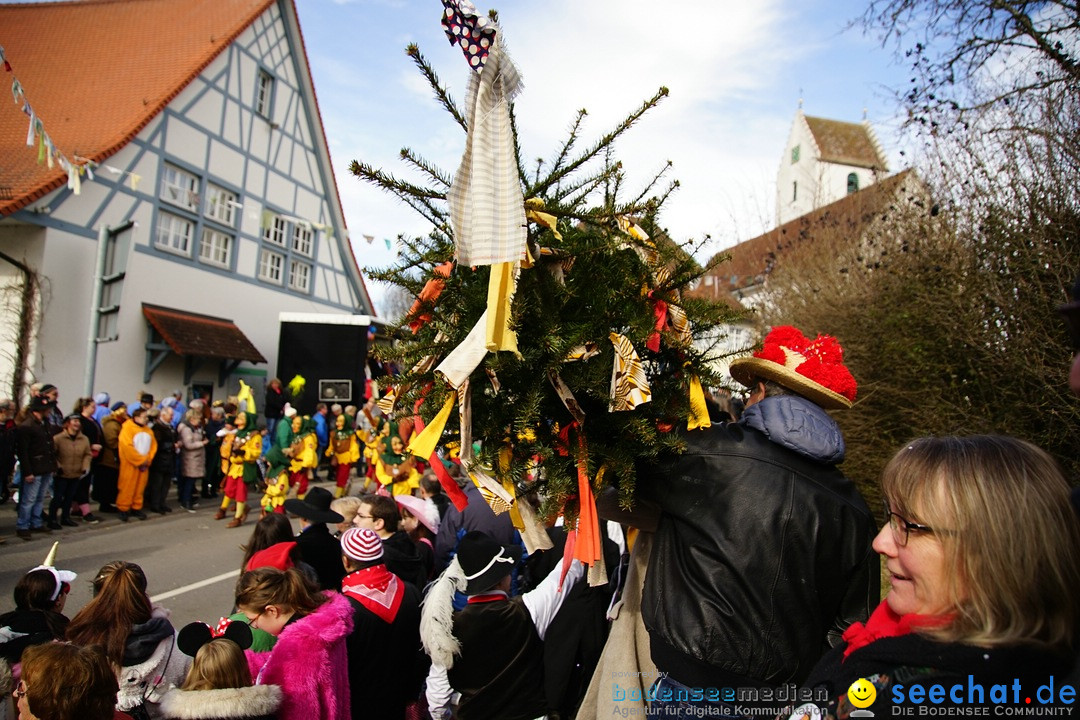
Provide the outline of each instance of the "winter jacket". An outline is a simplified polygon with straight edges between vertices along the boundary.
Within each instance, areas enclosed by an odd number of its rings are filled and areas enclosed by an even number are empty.
[[[103,446],[99,458],[99,463],[104,466],[119,470],[119,456],[118,447],[119,437],[126,415],[113,413],[102,419],[102,430]]]
[[[317,412],[312,418],[315,432],[320,447],[326,447],[329,443],[329,429],[327,416]]]
[[[89,471],[92,458],[89,439],[80,431],[76,436],[72,437],[64,430],[54,436],[53,440],[58,466],[57,475],[64,478],[80,478]]]
[[[246,652],[252,676],[259,685],[273,684],[281,686],[283,693],[282,705],[278,713],[278,720],[350,720],[350,706],[346,638],[353,628],[352,606],[345,597],[335,592],[326,592],[328,600],[311,614],[289,622],[280,634],[272,651],[265,653]]]
[[[63,640],[69,620],[66,616],[52,611],[25,609],[17,609],[0,616],[0,658],[12,665],[19,663],[22,652],[28,647],[51,642],[55,640]]]
[[[57,465],[52,437],[44,423],[36,418],[33,413],[29,413],[23,422],[16,429],[16,446],[18,459],[23,473],[35,476],[51,474],[56,471]]]
[[[325,523],[315,523],[307,527],[297,536],[296,541],[302,559],[315,570],[321,590],[338,590],[345,572],[341,559],[341,548],[339,540],[332,535]]]
[[[175,689],[169,692],[161,702],[162,718],[182,720],[274,720],[282,699],[282,691],[278,685],[256,685],[247,687],[192,691]]]
[[[203,443],[206,438],[202,425],[195,427],[183,421],[178,428],[178,435],[181,446],[180,456],[181,464],[181,476],[192,478],[203,478],[206,474],[206,451]]]
[[[940,715],[948,714],[947,708],[997,705],[994,715],[1063,714],[1038,710],[1042,707],[1072,706],[1072,699],[1062,704],[1059,690],[1066,685],[1072,658],[1052,653],[1041,647],[1022,645],[987,647],[937,641],[915,633],[908,634],[881,638],[853,651],[845,658],[846,642],[834,648],[820,660],[807,681],[806,687],[826,692],[831,717],[843,717],[853,709],[846,697],[849,688],[856,680],[865,679],[875,687],[876,698],[867,709],[880,718],[898,716],[902,706],[904,716],[913,717],[929,704]],[[944,689],[938,700],[928,692],[936,685]],[[1004,695],[993,696],[994,685],[1006,688]],[[1052,683],[1054,690],[1040,694],[1038,688]],[[916,686],[921,686],[923,693],[916,697]]]
[[[836,423],[818,406],[798,396],[770,397],[748,408],[741,421],[686,433],[684,454],[638,468],[639,496],[660,506],[662,513],[644,587],[641,613],[650,635],[652,657],[659,671],[690,687],[732,687],[803,682],[815,663],[851,622],[865,620],[879,599],[879,562],[870,545],[876,531],[875,520],[855,487],[835,466],[844,456],[843,438]]]
[[[119,684],[117,709],[127,712],[143,703],[151,718],[161,717],[159,704],[167,692],[184,681],[192,659],[184,654],[175,646],[176,633],[168,618],[170,612],[155,606],[151,620],[133,626],[126,643],[122,666],[117,677]]]
[[[286,400],[282,389],[274,388],[267,386],[265,394],[265,401],[264,414],[267,419],[280,419],[283,415],[283,411]]]
[[[169,424],[162,422],[158,419],[152,422],[151,427],[157,446],[157,450],[151,463],[151,469],[156,473],[172,476],[174,472],[175,462],[177,451],[175,446],[177,438],[177,433]]]

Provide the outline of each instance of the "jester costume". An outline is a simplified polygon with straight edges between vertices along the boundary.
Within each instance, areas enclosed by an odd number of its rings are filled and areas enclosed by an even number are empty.
[[[266,479],[266,488],[260,504],[264,515],[272,512],[284,513],[283,505],[289,491],[290,486],[288,469],[289,459],[279,447],[272,447],[266,457],[269,467]]]
[[[331,436],[326,455],[331,457],[331,465],[336,468],[335,474],[336,484],[335,497],[342,497],[348,493],[349,474],[352,467],[360,458],[359,443],[357,437],[353,431],[351,419],[343,414],[336,419],[336,430]]]
[[[247,517],[247,498],[248,484],[256,481],[258,475],[256,463],[262,452],[262,437],[256,428],[256,415],[248,412],[238,412],[236,420],[236,430],[231,443],[231,452],[224,485],[224,496],[221,507],[214,519],[220,519],[224,517],[231,500],[236,499],[236,510],[234,518],[226,527],[232,528],[240,526]]]
[[[310,417],[301,418],[297,415],[293,420],[294,435],[290,448],[292,452],[292,459],[289,466],[289,478],[290,486],[297,486],[297,498],[303,499],[307,493],[310,479],[309,470],[317,465],[317,438],[314,432],[314,425]]]
[[[392,495],[409,495],[414,490],[419,488],[420,474],[415,467],[411,457],[407,458],[403,453],[404,445],[401,439],[395,435],[390,435],[390,448],[385,449],[383,453],[379,455],[376,464],[376,477],[383,486],[388,486]]]

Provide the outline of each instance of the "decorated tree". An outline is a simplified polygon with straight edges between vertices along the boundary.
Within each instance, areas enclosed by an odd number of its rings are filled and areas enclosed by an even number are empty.
[[[528,543],[544,546],[531,498],[542,498],[541,514],[566,513],[568,529],[580,515],[577,556],[595,561],[598,547],[593,494],[606,484],[616,485],[625,504],[633,494],[636,461],[680,448],[680,430],[709,424],[701,387],[719,384],[712,365],[719,357],[717,327],[731,319],[731,309],[683,293],[707,271],[694,260],[695,246],[672,242],[657,222],[661,207],[679,183],[667,181],[665,166],[642,188],[627,192],[624,168],[614,155],[615,141],[669,93],[663,87],[610,131],[581,149],[585,110],[579,111],[567,138],[552,158],[527,169],[522,162],[511,101],[521,85],[515,68],[501,47],[496,17],[478,17],[446,0],[445,26],[452,42],[461,45],[472,69],[465,107],[454,102],[415,45],[406,50],[448,113],[468,134],[463,163],[453,177],[406,148],[400,157],[425,179],[418,185],[356,161],[351,172],[399,197],[432,223],[428,237],[399,239],[402,248],[397,265],[370,274],[405,289],[417,299],[403,321],[403,338],[382,355],[404,371],[389,379],[383,409],[418,415],[429,424],[410,444],[410,451],[426,459],[440,439],[460,442],[462,461],[496,512],[509,509]],[[459,426],[442,429],[457,402]]]

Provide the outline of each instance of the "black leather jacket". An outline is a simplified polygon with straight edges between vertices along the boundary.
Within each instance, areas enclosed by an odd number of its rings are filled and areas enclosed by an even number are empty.
[[[822,409],[799,396],[770,397],[750,408],[740,422],[687,433],[687,452],[667,462],[638,469],[640,497],[658,504],[662,511],[644,587],[642,610],[656,668],[689,687],[775,686],[803,681],[818,660],[851,622],[865,620],[879,601],[880,565],[871,545],[877,526],[857,488],[834,467],[845,451],[839,429]]]

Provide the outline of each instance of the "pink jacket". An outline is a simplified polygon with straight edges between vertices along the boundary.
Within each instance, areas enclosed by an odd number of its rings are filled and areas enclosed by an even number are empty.
[[[269,652],[258,653],[246,651],[250,671],[257,684],[282,686],[283,700],[277,716],[279,720],[350,720],[350,704],[346,638],[353,628],[352,607],[345,597],[337,593],[325,592],[330,599],[311,614],[287,625],[278,637],[274,648]]]

